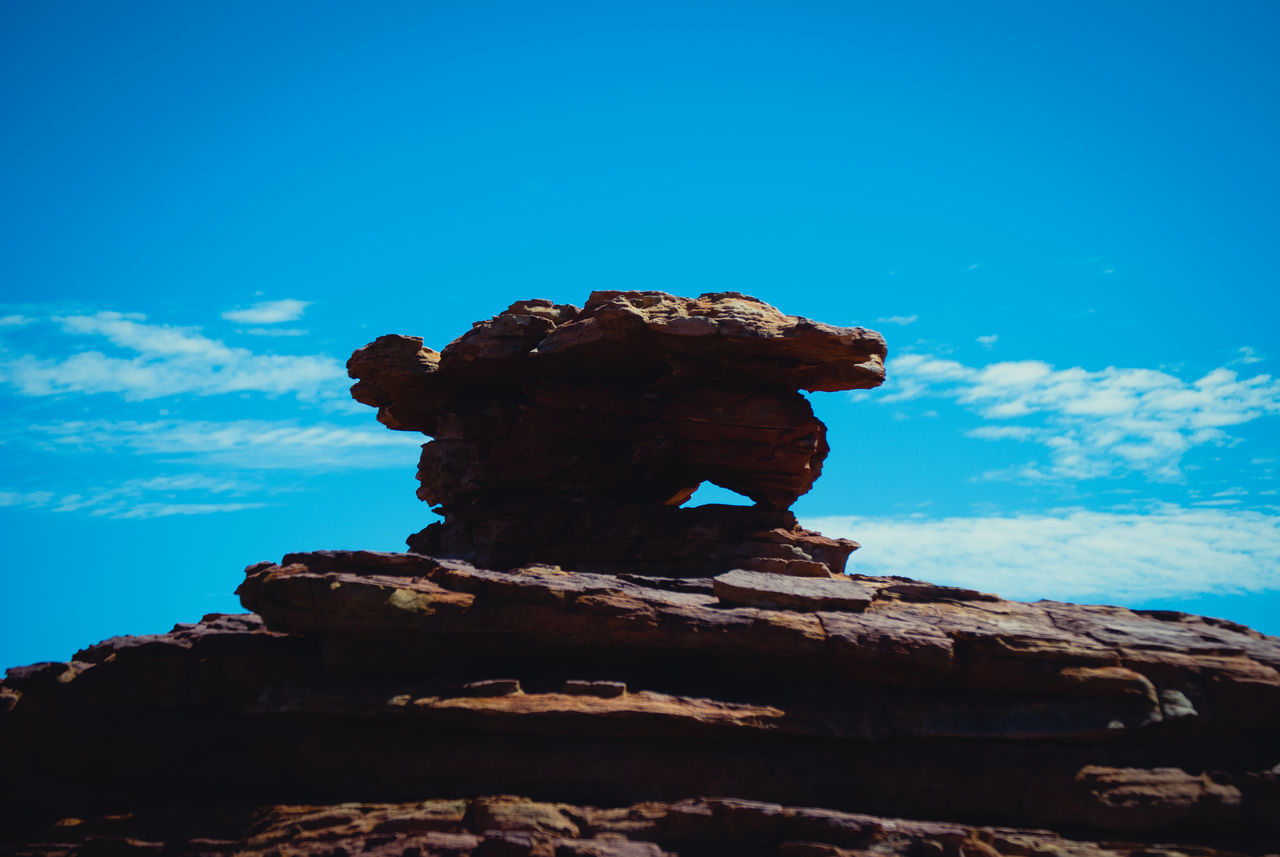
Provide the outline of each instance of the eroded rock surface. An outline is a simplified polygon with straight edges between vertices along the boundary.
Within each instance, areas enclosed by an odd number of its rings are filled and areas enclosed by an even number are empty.
[[[854,542],[821,538],[802,529],[786,510],[818,477],[828,450],[823,426],[799,390],[830,391],[872,387],[883,381],[884,340],[872,330],[836,327],[788,315],[754,298],[731,292],[684,299],[660,292],[594,292],[583,308],[522,300],[435,353],[415,337],[384,336],[354,353],[348,365],[356,400],[378,408],[379,420],[393,429],[419,431],[435,439],[424,446],[418,473],[420,498],[438,508],[445,519],[408,540],[414,552],[467,559],[485,567],[510,568],[530,562],[549,562],[585,570],[680,575],[741,568],[821,575],[841,570]],[[678,508],[705,481],[748,496],[757,507]]]
[[[1280,837],[1280,641],[1230,623],[1173,613],[1144,614],[1120,608],[1004,601],[993,595],[892,577],[808,579],[743,571],[698,579],[584,573],[543,565],[493,572],[456,559],[369,552],[317,552],[250,566],[239,594],[253,615],[213,616],[163,635],[107,640],[61,663],[13,669],[1,685],[2,829],[20,830],[25,853],[96,851],[186,853],[308,853],[626,855],[723,853],[938,855],[1144,855],[1266,853]]]
[[[992,594],[902,578],[836,575],[854,544],[801,529],[786,507],[814,482],[826,453],[825,431],[799,392],[876,385],[885,348],[877,333],[810,323],[733,292],[686,299],[655,292],[598,292],[584,308],[522,301],[436,353],[410,337],[383,337],[352,356],[353,394],[392,428],[431,434],[420,467],[423,498],[441,505],[446,520],[409,539],[416,552],[318,551],[249,566],[238,592],[248,615],[211,615],[165,634],[111,638],[59,662],[11,668],[0,685],[0,855],[188,857],[433,857],[725,857],[1224,857],[1276,853],[1280,823],[1280,641],[1232,623],[1175,613],[1002,599]],[[751,496],[756,506],[681,508],[678,503],[706,479]]]
[[[1229,853],[1210,848],[1117,841],[1099,842],[1065,837],[1050,831],[918,821],[738,799],[704,798],[670,802],[651,801],[613,808],[542,802],[514,795],[495,795],[464,799],[443,799],[406,803],[349,802],[335,805],[267,805],[253,811],[204,816],[208,823],[221,828],[219,837],[175,837],[172,824],[156,817],[65,817],[39,828],[46,838],[26,845],[21,853],[46,857],[76,854],[151,855],[170,857],[278,857],[285,854],[312,857],[365,854],[374,857],[661,857],[725,853],[796,857],[1140,857],[1230,857]]]

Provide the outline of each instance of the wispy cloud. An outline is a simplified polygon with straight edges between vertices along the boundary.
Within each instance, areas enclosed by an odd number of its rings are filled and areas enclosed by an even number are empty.
[[[254,499],[231,499],[235,497],[256,496],[259,486],[221,477],[213,477],[201,474],[184,474],[127,480],[118,484],[59,495],[52,492],[0,492],[0,505],[34,508],[63,513],[80,513],[113,519],[145,519],[178,515],[194,515],[231,512],[264,507],[267,503]]]
[[[240,332],[250,335],[270,337],[293,337],[306,335],[308,331],[304,329],[294,328],[249,328]]]
[[[907,316],[897,315],[885,317],[881,317],[876,320],[880,323],[890,324],[906,326],[918,321],[919,316],[914,314]]]
[[[1006,439],[1024,441],[1035,439],[1039,435],[1039,430],[1033,428],[1021,426],[983,426],[966,432],[967,436],[989,440],[999,440]]]
[[[979,428],[969,433],[974,437],[1035,442],[1049,450],[1049,466],[1029,465],[988,475],[1032,479],[1085,479],[1131,471],[1164,481],[1179,479],[1181,457],[1196,445],[1232,443],[1225,428],[1280,413],[1280,381],[1265,375],[1242,379],[1233,371],[1221,367],[1190,383],[1159,370],[1114,368],[1092,371],[1081,368],[1058,369],[1039,361],[1001,362],[978,368],[924,354],[909,354],[890,360],[886,393],[871,398],[886,403],[925,398],[949,398],[991,421],[1034,420],[1039,424]]]
[[[1235,364],[1250,364],[1262,361],[1264,358],[1258,354],[1257,350],[1249,346],[1243,346],[1237,349],[1237,358],[1232,362]]]
[[[149,503],[133,503],[109,510],[95,510],[92,514],[121,520],[128,519],[146,519],[163,517],[201,515],[233,512],[264,507],[269,504],[259,502],[249,503],[174,503],[153,502]]]
[[[998,342],[999,336],[995,334],[978,336],[975,341],[989,351]]]
[[[30,317],[18,314],[11,314],[0,317],[0,327],[15,327],[28,325],[35,320]]]
[[[0,381],[25,396],[113,393],[132,401],[182,394],[210,395],[229,393],[257,392],[273,395],[290,394],[302,399],[345,396],[346,376],[339,361],[327,355],[292,355],[258,354],[202,335],[197,328],[148,323],[142,314],[103,311],[88,315],[53,316],[52,320],[69,335],[96,337],[134,356],[113,356],[98,350],[76,351],[50,356],[30,354],[0,355]]]
[[[39,507],[47,505],[55,496],[52,492],[44,491],[18,492],[12,491],[0,491],[0,507]]]
[[[293,321],[301,317],[311,302],[294,299],[283,299],[281,300],[259,302],[247,307],[225,311],[220,315],[224,319],[238,323],[259,325],[280,323]]]
[[[324,354],[277,354],[231,345],[194,326],[161,323],[138,313],[18,308],[41,335],[6,334],[0,344],[0,390],[10,396],[59,397],[56,401],[21,403],[0,420],[0,440],[15,466],[9,471],[14,481],[0,486],[0,506],[125,520],[228,513],[267,506],[277,494],[294,491],[314,474],[381,468],[412,468],[423,436],[387,431],[371,419],[372,413],[347,397],[348,378],[339,360]],[[324,405],[324,421],[309,421],[291,401],[270,403],[271,419],[260,419],[264,402],[245,393],[280,395]],[[276,302],[256,307],[264,324],[300,314],[305,302],[292,306]],[[304,333],[284,325],[261,328],[265,335],[297,336]],[[107,400],[88,401],[84,396],[113,393]],[[347,419],[346,408],[362,412]],[[111,479],[126,467],[126,478]]]
[[[850,560],[849,571],[872,574],[894,574],[999,593],[1006,597],[1030,600],[1044,598],[1084,601],[1137,601],[1154,598],[1280,590],[1280,517],[1252,511],[1217,508],[1188,508],[1164,505],[1145,512],[1070,511],[1059,514],[1028,514],[992,517],[957,517],[937,519],[874,517],[832,517],[807,519],[804,523],[829,535],[854,538],[864,545]]]
[[[130,452],[148,455],[189,457],[197,456],[204,462],[250,469],[357,469],[405,465],[415,458],[414,450],[425,440],[421,435],[388,431],[382,428],[355,429],[329,424],[302,426],[295,423],[258,420],[238,420],[222,422],[167,419],[154,421],[68,421],[28,426],[25,437],[50,450]]]

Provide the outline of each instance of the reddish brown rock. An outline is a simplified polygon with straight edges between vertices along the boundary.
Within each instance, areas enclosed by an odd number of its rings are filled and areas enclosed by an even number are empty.
[[[488,855],[518,855],[522,857],[663,857],[682,854],[755,854],[782,857],[1137,857],[1236,857],[1233,853],[1207,847],[1069,838],[1047,831],[920,821],[734,799],[703,798],[673,802],[647,802],[613,808],[543,802],[512,795],[402,803],[351,802],[333,805],[266,805],[238,823],[237,838],[175,838],[157,818],[66,818],[42,830],[43,841],[30,841],[21,853],[42,856],[82,854],[269,857],[286,854],[313,857],[364,854],[373,857],[484,857]],[[99,830],[142,829],[156,839],[104,834]]]
[[[11,670],[0,688],[11,706],[0,718],[0,829],[19,830],[24,850],[80,830],[67,848],[183,851],[265,853],[287,841],[302,854],[325,850],[438,853],[659,854],[741,846],[787,854],[1149,854],[1195,853],[1263,853],[1280,835],[1279,641],[1228,623],[1169,613],[1146,615],[1118,608],[1008,602],[982,593],[876,577],[818,580],[753,573],[679,579],[577,572],[546,565],[499,572],[421,555],[330,551],[250,566],[240,596],[259,616],[212,616],[168,634],[106,641],[65,662]],[[135,819],[109,830],[94,819],[123,811]],[[459,822],[456,800],[513,794],[468,805]],[[87,826],[53,826],[70,816]]]
[[[859,612],[870,605],[873,595],[872,590],[844,578],[836,579],[807,579],[738,569],[713,578],[713,590],[721,603],[725,605],[803,611],[829,610]]]
[[[679,575],[743,567],[815,575],[841,570],[854,542],[827,539],[821,546],[784,511],[817,479],[828,450],[824,429],[799,391],[871,388],[883,380],[884,339],[862,328],[839,328],[783,314],[761,301],[731,291],[689,299],[658,292],[596,292],[583,308],[524,300],[460,337],[438,354],[411,337],[385,336],[356,352],[348,364],[356,400],[379,408],[379,419],[390,428],[421,431],[435,439],[424,446],[418,473],[420,499],[438,507],[445,520],[410,538],[415,552],[466,559],[485,567],[509,568],[529,562],[549,562],[584,570]],[[678,509],[707,480],[753,499],[759,508]]]
[[[801,529],[786,506],[816,478],[826,443],[799,391],[874,385],[884,350],[876,334],[817,325],[733,293],[686,300],[659,293],[596,293],[585,308],[523,301],[436,353],[407,337],[384,337],[353,355],[354,393],[390,427],[433,434],[422,461],[423,497],[443,504],[446,520],[411,538],[415,554],[322,550],[249,566],[238,594],[251,615],[211,615],[163,634],[115,638],[76,652],[68,661],[11,668],[0,685],[0,854],[70,857],[286,857],[717,857],[728,854],[830,857],[1222,857],[1274,853],[1280,834],[1280,641],[1235,624],[1177,613],[1002,599],[992,594],[895,577],[832,575],[855,545]],[[757,506],[682,508],[677,504],[704,478],[747,491]]]

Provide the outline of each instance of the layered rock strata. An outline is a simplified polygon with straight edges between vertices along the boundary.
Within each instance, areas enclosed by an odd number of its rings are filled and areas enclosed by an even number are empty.
[[[799,390],[830,391],[872,387],[883,381],[884,340],[872,330],[836,327],[784,314],[768,304],[732,291],[682,299],[662,292],[594,292],[583,309],[544,300],[520,301],[435,353],[415,337],[384,336],[354,353],[348,364],[356,400],[378,408],[378,419],[391,428],[429,434],[419,466],[420,496],[445,517],[408,540],[414,552],[465,559],[486,567],[509,568],[531,562],[548,562],[583,570],[689,575],[740,568],[824,576],[841,570],[855,542],[823,538],[799,527],[787,508],[814,484],[828,451],[825,429]],[[679,507],[706,481],[749,497],[756,506]]]
[[[69,661],[9,669],[0,686],[0,855],[348,857],[724,857],[1223,857],[1280,852],[1280,641],[1232,623],[1175,613],[1004,600],[986,593],[901,578],[835,574],[855,545],[800,529],[786,508],[816,479],[826,452],[825,431],[798,391],[874,386],[880,379],[884,344],[875,333],[817,325],[732,292],[688,300],[659,293],[595,293],[584,310],[537,301],[519,303],[436,354],[411,337],[383,337],[352,356],[353,393],[391,427],[431,434],[421,464],[422,497],[440,505],[446,519],[410,539],[415,553],[317,551],[250,566],[238,592],[248,615],[213,615],[165,634],[115,638],[77,652]],[[747,494],[755,507],[678,507],[706,479]]]
[[[592,574],[539,565],[501,572],[414,554],[322,551],[251,566],[239,593],[251,615],[212,616],[164,635],[116,638],[80,651],[69,661],[10,670],[0,689],[0,829],[9,853],[491,855],[657,857],[661,854],[918,855],[1202,855],[1268,852],[1280,839],[1280,641],[1230,623],[1185,615],[1041,602],[1032,605],[901,578],[849,577],[813,580],[740,570],[702,579]]]

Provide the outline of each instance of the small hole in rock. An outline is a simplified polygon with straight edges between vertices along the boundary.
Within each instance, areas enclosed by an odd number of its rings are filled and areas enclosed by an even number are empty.
[[[705,481],[683,505],[687,507],[694,507],[714,504],[740,506],[755,506],[754,502],[750,498],[733,491]]]

